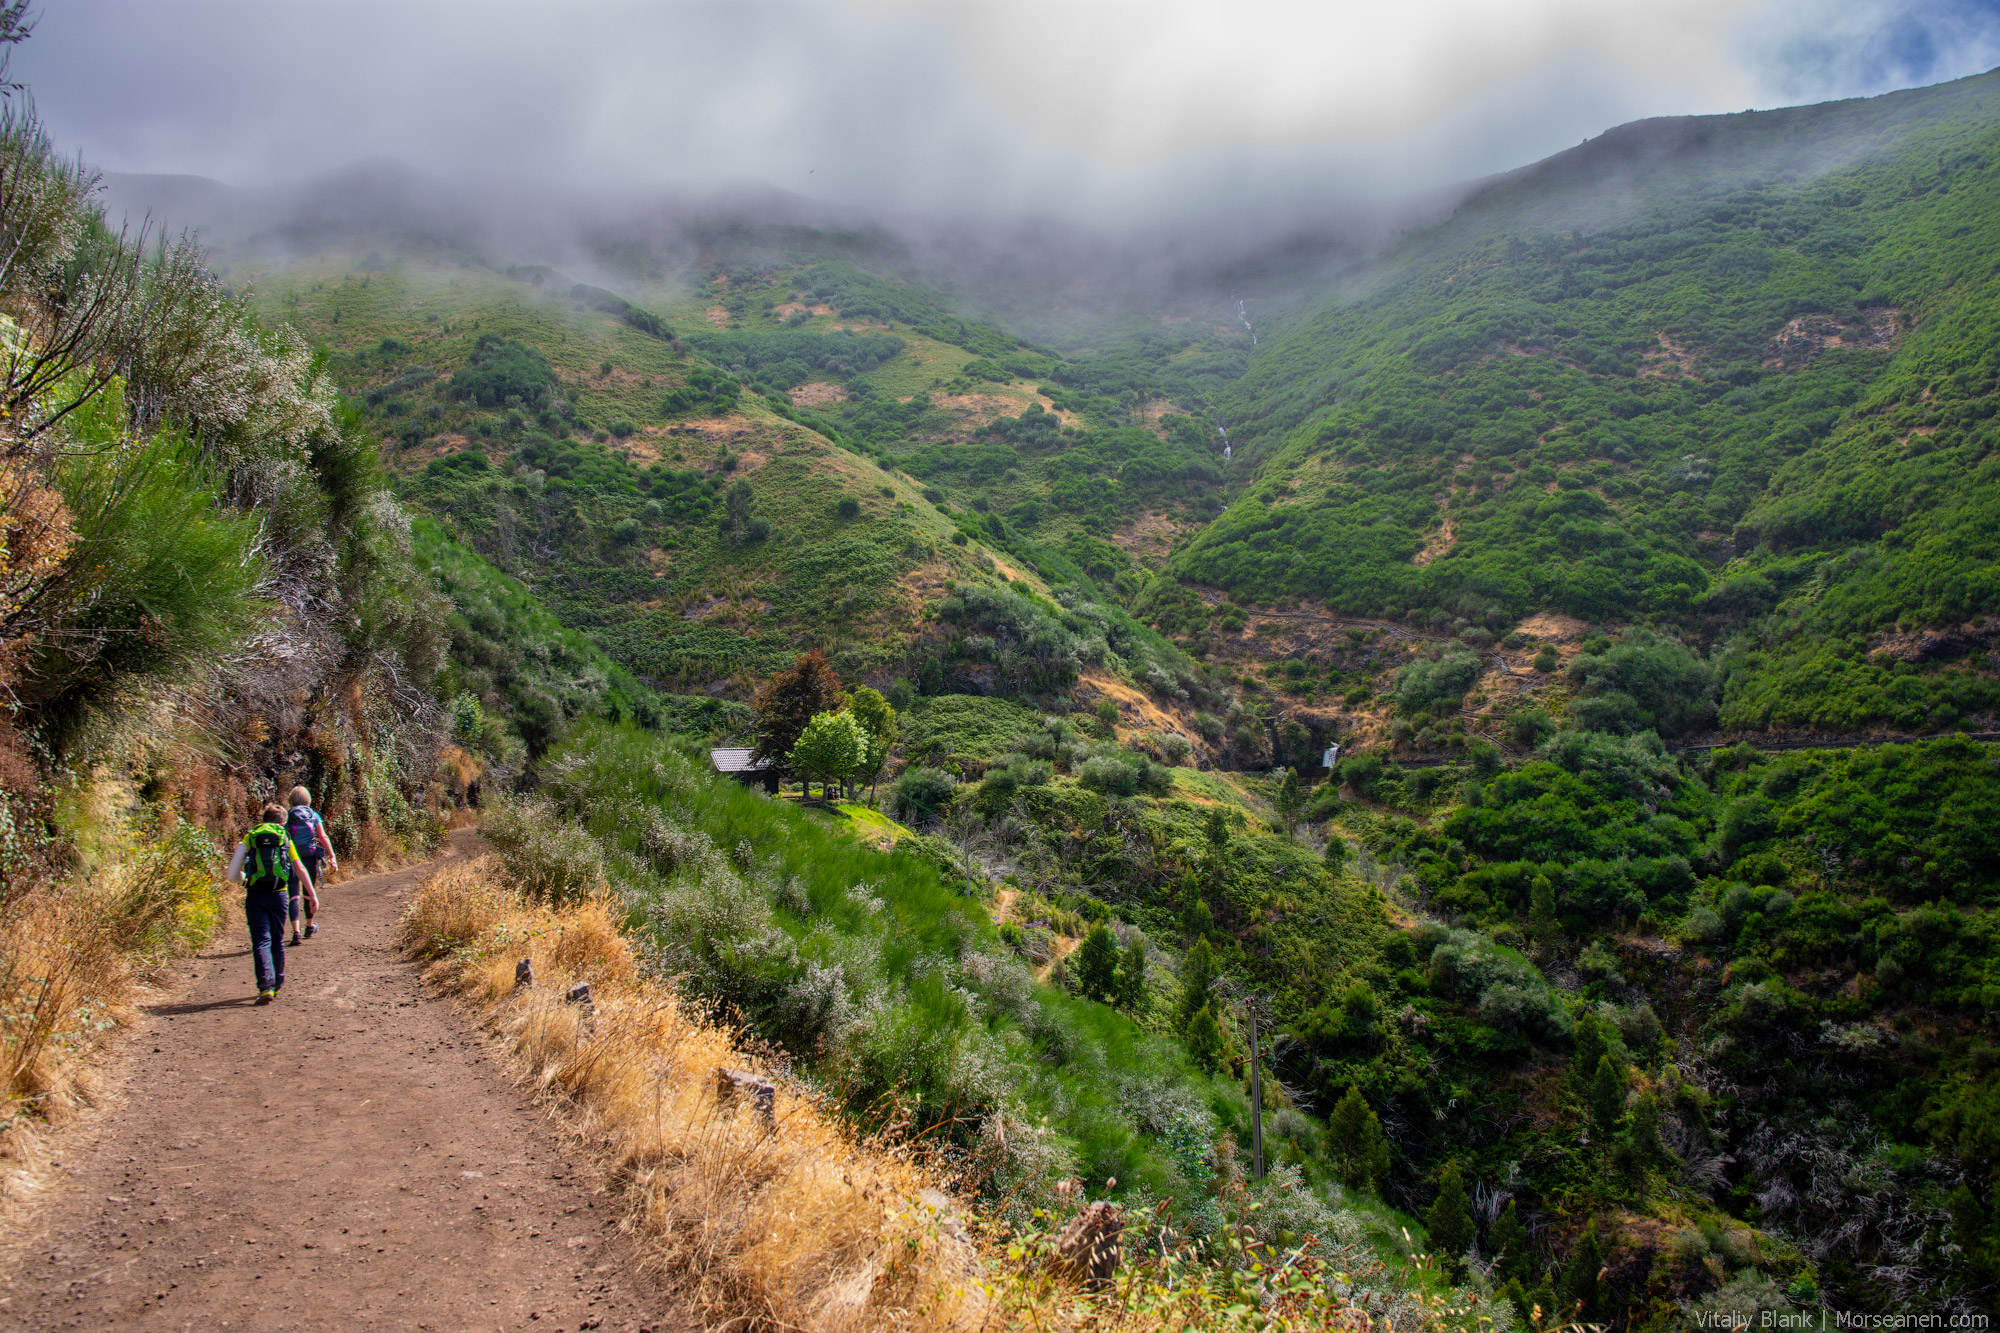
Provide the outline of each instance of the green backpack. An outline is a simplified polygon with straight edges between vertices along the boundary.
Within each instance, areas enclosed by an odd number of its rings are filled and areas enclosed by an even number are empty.
[[[246,890],[287,892],[291,878],[291,842],[285,830],[280,824],[268,823],[253,827],[245,837],[247,851],[244,867],[244,881]]]

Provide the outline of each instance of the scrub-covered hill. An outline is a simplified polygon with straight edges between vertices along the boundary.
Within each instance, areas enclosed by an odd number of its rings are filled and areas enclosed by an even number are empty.
[[[1188,588],[1223,588],[1240,603],[1296,598],[1341,612],[1504,635],[1533,612],[1556,612],[1598,623],[1655,623],[1719,651],[1722,727],[1931,730],[1992,713],[2000,699],[1983,658],[1994,601],[1993,412],[1996,402],[1994,253],[2000,248],[2000,80],[1988,76],[1858,103],[1628,126],[1491,186],[1390,254],[1350,291],[1262,340],[1245,375],[1223,395],[1256,476],[1233,506],[1177,556],[1147,604],[1162,627],[1192,635],[1213,615]]]
[[[760,678],[808,647],[825,648],[844,673],[922,692],[989,689],[1018,677],[1124,692],[1176,733],[1196,733],[1200,707],[1226,711],[1225,691],[1121,607],[1148,575],[1114,539],[1187,527],[1217,507],[1221,479],[1199,430],[1165,398],[1112,382],[1155,375],[1145,358],[1098,358],[1093,370],[946,311],[937,298],[842,262],[712,266],[652,288],[647,306],[541,269],[343,255],[232,270],[266,308],[324,341],[329,369],[384,438],[406,500],[509,575],[636,677],[658,691],[747,698]],[[937,615],[954,585],[1015,591],[959,617]],[[1205,724],[1203,743],[1262,753],[1258,729]]]

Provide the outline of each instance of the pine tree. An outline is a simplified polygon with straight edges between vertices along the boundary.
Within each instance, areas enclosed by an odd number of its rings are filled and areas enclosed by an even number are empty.
[[[1091,928],[1077,951],[1075,968],[1079,993],[1086,998],[1106,1003],[1115,999],[1118,993],[1117,972],[1119,953],[1113,936],[1108,926],[1100,922]]]
[[[1136,1009],[1143,1002],[1146,970],[1146,952],[1143,938],[1135,936],[1130,946],[1125,951],[1118,964],[1117,983],[1118,990],[1117,1003],[1128,1009]]]
[[[1204,935],[1187,951],[1181,969],[1182,993],[1180,1003],[1180,1017],[1184,1024],[1190,1022],[1197,1011],[1210,1003],[1209,991],[1217,975],[1211,946]]]
[[[755,502],[754,492],[748,481],[740,479],[727,491],[725,498],[725,513],[719,523],[720,534],[726,539],[734,535],[739,536],[748,531]]]
[[[1587,1089],[1590,1079],[1594,1077],[1598,1062],[1610,1049],[1601,1020],[1594,1012],[1586,1012],[1577,1022],[1574,1033],[1574,1046],[1571,1068],[1578,1087]]]
[[[1187,1025],[1186,1038],[1190,1051],[1197,1064],[1208,1073],[1213,1074],[1219,1071],[1227,1054],[1225,1036],[1211,1006],[1204,1004]]]
[[[1524,1295],[1522,1303],[1524,1318],[1532,1328],[1542,1326],[1555,1321],[1557,1299],[1555,1291],[1548,1278],[1545,1274],[1543,1279]]]
[[[1496,1272],[1518,1279],[1529,1273],[1527,1232],[1519,1217],[1515,1201],[1510,1200],[1489,1229],[1488,1240]]]
[[[1304,804],[1304,798],[1296,771],[1288,766],[1284,771],[1275,800],[1275,805],[1288,833],[1295,830],[1300,812]]]
[[[1430,1236],[1432,1251],[1455,1275],[1462,1270],[1464,1255],[1471,1249],[1476,1233],[1470,1214],[1470,1202],[1458,1164],[1450,1161],[1440,1175],[1438,1195],[1423,1217]]]
[[[1635,1163],[1642,1170],[1660,1165],[1665,1161],[1666,1151],[1660,1137],[1660,1124],[1658,1104],[1652,1092],[1644,1092],[1635,1098],[1627,1117],[1627,1130]]]
[[[1530,932],[1533,939],[1546,949],[1555,949],[1561,941],[1561,931],[1557,916],[1556,897],[1552,881],[1545,875],[1539,875],[1532,881],[1530,893]]]
[[[1343,1182],[1350,1188],[1380,1191],[1387,1177],[1390,1157],[1389,1148],[1378,1118],[1356,1086],[1351,1085],[1329,1118],[1326,1140],[1328,1154]]]
[[[1589,1320],[1597,1313],[1600,1274],[1604,1266],[1604,1255],[1598,1236],[1597,1223],[1593,1220],[1586,1227],[1563,1270],[1559,1286],[1559,1296],[1566,1305],[1573,1304],[1578,1307],[1578,1318]]]
[[[1624,1077],[1610,1055],[1605,1053],[1599,1060],[1591,1082],[1588,1097],[1590,1113],[1600,1144],[1608,1144],[1615,1134],[1624,1115],[1624,1104],[1626,1085]]]

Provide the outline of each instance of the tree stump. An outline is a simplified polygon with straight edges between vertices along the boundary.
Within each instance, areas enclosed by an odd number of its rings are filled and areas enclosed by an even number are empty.
[[[531,987],[535,984],[534,969],[531,957],[523,957],[517,964],[515,975],[516,988]]]
[[[578,982],[566,992],[565,998],[568,1002],[582,1005],[586,1007],[593,1007],[594,1003],[589,982]]]
[[[1056,1240],[1059,1262],[1089,1290],[1100,1290],[1108,1287],[1121,1260],[1123,1223],[1119,1206],[1106,1201],[1098,1201],[1088,1205],[1065,1225]]]
[[[746,1071],[718,1067],[715,1071],[715,1090],[718,1107],[726,1109],[746,1101],[752,1104],[768,1130],[775,1130],[775,1110],[776,1086],[771,1080]]]

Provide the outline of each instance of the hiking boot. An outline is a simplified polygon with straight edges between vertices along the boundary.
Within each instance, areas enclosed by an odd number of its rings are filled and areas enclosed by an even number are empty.
[[[295,947],[301,944],[303,938],[299,931],[295,930],[289,942],[289,947]]]
[[[310,938],[316,935],[319,929],[316,923],[309,923],[306,928],[305,933],[305,937]]]
[[[271,1003],[275,998],[276,992],[273,990],[259,990],[256,1002],[259,1006]]]

